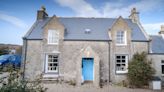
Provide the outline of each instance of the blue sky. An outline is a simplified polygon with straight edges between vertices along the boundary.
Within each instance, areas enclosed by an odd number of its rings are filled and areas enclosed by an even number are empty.
[[[13,44],[22,44],[22,38],[32,25],[36,19],[36,14],[38,9],[43,5],[46,7],[47,12],[49,16],[53,16],[55,14],[56,16],[71,17],[105,17],[116,18],[121,15],[122,17],[127,18],[130,14],[130,10],[135,6],[140,13],[140,20],[144,28],[148,34],[154,34],[154,35],[158,34],[158,33],[160,29],[160,25],[164,24],[164,0],[0,0],[0,35],[0,43]]]

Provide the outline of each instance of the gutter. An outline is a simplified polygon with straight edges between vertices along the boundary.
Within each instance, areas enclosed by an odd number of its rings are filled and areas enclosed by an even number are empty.
[[[164,53],[148,53],[148,55],[164,55]]]

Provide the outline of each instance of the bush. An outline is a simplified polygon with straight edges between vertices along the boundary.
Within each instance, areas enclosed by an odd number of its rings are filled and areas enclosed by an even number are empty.
[[[21,74],[19,70],[13,71],[14,70],[10,68],[8,71],[9,72],[9,76],[6,78],[4,78],[0,79],[1,81],[0,92],[45,92],[46,90],[47,89],[41,86],[41,81],[40,79],[36,79],[34,82],[30,82],[26,80],[24,80],[20,78],[20,74]]]
[[[129,61],[128,72],[127,76],[128,78],[129,84],[133,87],[142,87],[146,85],[148,85],[149,81],[151,80],[153,75],[155,72],[155,70],[151,67],[150,63],[151,65],[151,61],[147,59],[147,54],[144,52],[143,51],[140,55],[139,53],[134,54],[133,58],[132,59],[130,63]]]

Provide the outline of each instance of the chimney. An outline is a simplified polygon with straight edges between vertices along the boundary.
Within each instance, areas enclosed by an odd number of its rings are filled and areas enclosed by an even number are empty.
[[[164,25],[161,25],[161,29],[159,33],[160,34],[164,35]]]
[[[132,21],[134,23],[138,23],[139,21],[139,12],[136,11],[136,8],[133,8],[131,11],[131,15],[129,17]]]
[[[46,9],[43,5],[40,10],[37,11],[37,20],[41,20],[49,16],[48,15],[46,12]]]

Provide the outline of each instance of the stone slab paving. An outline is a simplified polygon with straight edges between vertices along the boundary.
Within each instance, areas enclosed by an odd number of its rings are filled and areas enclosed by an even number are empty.
[[[124,87],[114,86],[110,86],[112,85],[105,86],[102,88],[98,88],[88,85],[84,85],[79,87],[66,84],[44,84],[45,87],[48,88],[47,92],[164,92],[164,90],[162,91],[154,91],[150,89],[132,89]]]

